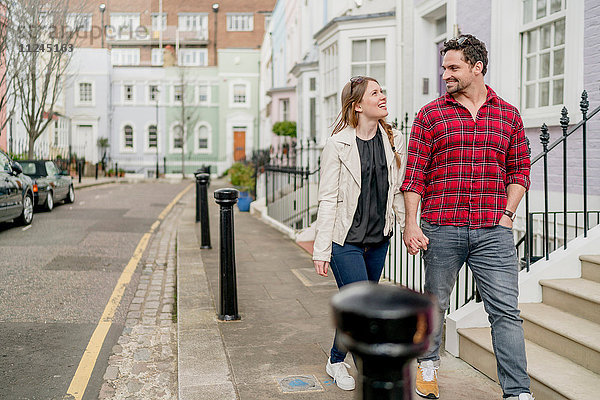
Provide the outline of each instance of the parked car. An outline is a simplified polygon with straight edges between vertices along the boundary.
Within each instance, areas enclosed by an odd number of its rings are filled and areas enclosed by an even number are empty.
[[[0,222],[15,220],[19,223],[25,225],[31,224],[33,217],[33,209],[34,201],[33,184],[31,178],[23,174],[22,168],[19,163],[15,162],[4,152],[0,150]]]
[[[75,199],[72,177],[65,171],[60,170],[53,161],[47,160],[24,160],[19,162],[24,174],[28,175],[33,181],[34,205],[44,207],[47,211],[51,211],[56,203],[63,200],[67,203],[73,203]]]

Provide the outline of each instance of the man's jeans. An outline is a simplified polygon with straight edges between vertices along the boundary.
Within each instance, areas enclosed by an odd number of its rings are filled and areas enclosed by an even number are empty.
[[[501,226],[474,229],[464,226],[447,226],[433,225],[422,219],[421,225],[423,233],[429,238],[428,248],[423,254],[425,269],[425,291],[437,297],[439,309],[439,324],[427,353],[418,359],[438,361],[445,312],[449,309],[450,295],[461,267],[466,262],[474,277],[491,325],[492,342],[497,361],[497,370],[499,381],[504,393],[504,397],[517,396],[521,393],[529,393],[530,381],[526,371],[526,357],[522,324],[518,307],[518,268],[513,236],[511,229]]]
[[[351,283],[361,281],[371,281],[377,283],[379,280],[383,269],[389,244],[389,239],[374,247],[359,247],[354,245],[348,244],[341,246],[335,243],[332,244],[332,254],[330,266],[339,288]],[[343,362],[347,353],[337,348],[337,329],[336,333],[331,351],[331,363]]]

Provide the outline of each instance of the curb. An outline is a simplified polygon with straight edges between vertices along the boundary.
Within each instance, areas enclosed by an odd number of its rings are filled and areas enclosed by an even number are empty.
[[[196,226],[192,204],[194,197],[188,194],[185,200],[185,207],[177,224],[176,246],[177,278],[177,326],[178,400],[197,400],[212,399],[233,400],[237,398],[225,349],[218,324],[214,303],[210,290],[196,234]]]

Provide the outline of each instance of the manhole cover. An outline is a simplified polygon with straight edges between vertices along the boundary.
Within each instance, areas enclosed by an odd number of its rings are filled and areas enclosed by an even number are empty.
[[[293,392],[316,391],[322,391],[323,389],[317,379],[312,375],[302,375],[300,376],[289,376],[279,380],[279,384],[283,392]]]

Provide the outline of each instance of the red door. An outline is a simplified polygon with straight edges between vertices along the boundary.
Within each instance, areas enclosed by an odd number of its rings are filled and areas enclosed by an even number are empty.
[[[245,130],[241,130],[237,129],[239,130],[234,130],[233,134],[234,138],[234,161],[240,161],[245,160],[246,156],[245,151]]]

